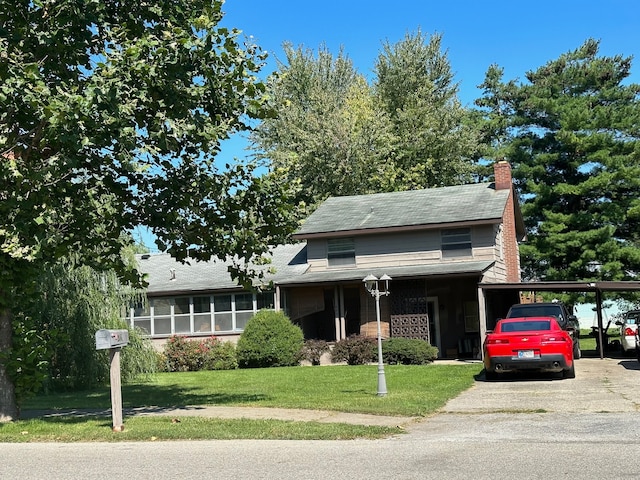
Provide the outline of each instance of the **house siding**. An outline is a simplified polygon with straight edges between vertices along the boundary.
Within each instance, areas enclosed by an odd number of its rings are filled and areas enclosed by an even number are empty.
[[[496,225],[484,225],[471,228],[472,256],[466,256],[443,258],[441,247],[441,229],[391,234],[381,234],[366,236],[359,236],[355,238],[356,266],[360,268],[373,267],[405,266],[447,263],[470,260],[486,260],[491,261],[498,260],[494,243],[496,236]],[[310,239],[307,243],[308,262],[312,271],[318,271],[331,270],[327,262],[327,239]]]

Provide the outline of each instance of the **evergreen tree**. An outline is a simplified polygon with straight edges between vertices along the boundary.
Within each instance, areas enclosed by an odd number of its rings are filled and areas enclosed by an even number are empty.
[[[520,247],[524,277],[529,280],[633,280],[640,271],[640,99],[640,85],[625,83],[631,68],[631,59],[620,56],[606,57],[598,55],[599,42],[589,39],[580,47],[526,74],[526,82],[502,82],[502,70],[496,66],[489,67],[483,86],[485,95],[475,103],[484,109],[485,117],[484,131],[497,157],[505,157],[512,163],[516,187],[521,197],[523,213],[528,231],[528,241]]]

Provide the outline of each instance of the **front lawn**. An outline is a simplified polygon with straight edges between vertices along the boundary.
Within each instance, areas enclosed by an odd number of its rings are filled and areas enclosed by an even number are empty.
[[[211,405],[314,409],[384,415],[425,416],[435,412],[449,400],[471,386],[483,365],[477,364],[410,366],[386,366],[387,397],[377,397],[377,365],[347,366],[300,367],[156,374],[151,380],[122,386],[123,407]],[[125,431],[117,433],[111,432],[111,417],[68,416],[25,420],[0,425],[0,442],[150,441],[216,439],[313,439],[330,440],[364,438],[380,438],[403,432],[400,428],[292,421],[236,419],[232,420],[192,417],[125,417]],[[90,391],[38,396],[25,403],[22,409],[110,409],[110,388],[104,387]]]
[[[388,393],[387,397],[377,397],[377,365],[349,366],[296,367],[167,373],[158,374],[148,381],[122,385],[123,407],[210,405],[271,407],[313,409],[386,415],[424,416],[434,412],[450,399],[471,386],[475,375],[481,372],[483,365],[477,364],[409,366],[395,365],[385,367]],[[26,402],[22,409],[110,408],[110,391],[108,386],[90,391],[38,396]]]

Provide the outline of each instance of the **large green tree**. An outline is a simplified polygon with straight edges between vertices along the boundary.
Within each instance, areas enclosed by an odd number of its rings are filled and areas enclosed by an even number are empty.
[[[274,168],[287,179],[299,182],[301,200],[312,207],[329,196],[349,195],[402,190],[471,182],[478,146],[477,137],[467,120],[467,112],[457,99],[458,86],[454,81],[447,55],[441,49],[441,38],[438,34],[428,38],[419,32],[408,36],[395,45],[385,44],[375,66],[376,79],[370,84],[355,68],[343,51],[334,57],[324,46],[316,52],[285,45],[286,62],[279,64],[277,72],[269,78],[268,89],[277,116],[263,121],[253,136],[254,146],[261,156],[270,160]]]
[[[248,128],[247,121],[265,116],[264,86],[257,76],[264,57],[257,46],[244,43],[238,31],[220,27],[222,0],[103,1],[99,0],[0,0],[0,247],[0,353],[11,349],[11,302],[23,296],[39,269],[72,251],[81,264],[126,273],[121,255],[123,232],[141,224],[149,227],[158,239],[158,246],[179,259],[207,260],[213,256],[234,258],[232,272],[247,283],[254,272],[248,265],[258,263],[271,246],[280,243],[293,227],[287,188],[270,176],[256,177],[249,165],[217,166],[214,160],[222,139]],[[0,421],[16,418],[17,410],[13,385],[0,361]]]
[[[409,33],[400,41],[394,44],[386,42],[377,60],[374,71],[376,76],[374,88],[377,101],[390,120],[393,134],[390,159],[392,163],[390,189],[397,190],[424,188],[467,183],[473,180],[475,160],[478,155],[478,136],[468,120],[469,113],[461,104],[457,97],[459,85],[455,81],[447,53],[442,47],[442,37],[439,33],[427,36],[419,30],[413,34]]]
[[[382,113],[374,104],[370,89],[366,81],[355,69],[351,61],[342,51],[336,57],[323,46],[315,53],[310,50],[285,44],[286,63],[279,62],[277,72],[268,79],[268,90],[276,115],[263,121],[252,135],[252,140],[260,156],[269,160],[274,170],[289,181],[300,184],[298,200],[311,208],[329,196],[368,193],[379,190],[384,162],[388,150],[385,132],[386,126]]]
[[[636,280],[640,265],[640,85],[628,83],[632,59],[621,56],[599,56],[599,41],[587,40],[582,46],[526,74],[526,82],[502,81],[502,68],[490,66],[483,84],[484,96],[476,102],[485,112],[485,132],[498,157],[506,157],[514,167],[515,183],[522,200],[523,213],[528,230],[528,241],[520,247],[525,278],[544,280]]]

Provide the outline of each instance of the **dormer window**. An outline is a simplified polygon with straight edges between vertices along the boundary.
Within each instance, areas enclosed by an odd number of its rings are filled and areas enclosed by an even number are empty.
[[[340,238],[336,239],[329,239],[327,245],[327,252],[328,266],[332,267],[339,266],[355,265],[355,243],[353,238]]]
[[[441,234],[442,246],[442,258],[463,257],[467,257],[472,255],[471,230],[470,228],[460,228],[456,229],[442,230]]]

